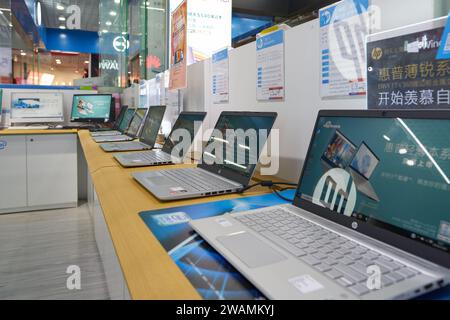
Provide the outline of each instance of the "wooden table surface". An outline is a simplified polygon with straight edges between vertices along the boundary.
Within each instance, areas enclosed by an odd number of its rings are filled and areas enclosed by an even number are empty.
[[[243,197],[239,195],[229,195],[206,198],[168,202],[160,202],[136,182],[129,174],[138,171],[158,170],[162,167],[153,167],[129,169],[122,168],[113,158],[111,154],[104,152],[92,139],[88,131],[80,130],[78,134],[101,207],[130,293],[133,299],[201,299],[199,295],[139,216],[142,211],[152,210]],[[246,193],[245,196],[259,195],[268,192],[268,189],[256,188]],[[163,168],[179,168],[193,165],[172,165]]]

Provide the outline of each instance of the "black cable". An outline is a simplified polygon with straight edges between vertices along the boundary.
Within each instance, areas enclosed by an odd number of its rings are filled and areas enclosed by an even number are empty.
[[[243,193],[249,190],[258,186],[261,186],[271,188],[274,186],[280,185],[293,186],[297,187],[297,184],[291,183],[279,182],[267,181],[263,181],[252,185],[250,185],[241,189],[238,193]]]
[[[283,196],[281,192],[288,190],[293,190],[297,188],[293,188],[287,187],[280,190],[277,190],[272,187],[277,186],[286,186],[297,187],[297,184],[293,183],[278,182],[268,181],[263,181],[258,183],[257,183],[246,187],[241,189],[239,192],[241,194],[249,190],[258,186],[268,187],[269,188],[279,197],[285,201],[289,202],[293,202],[293,200]]]
[[[297,190],[293,188],[285,188],[280,190],[272,189],[272,190],[275,194],[276,195],[283,200],[287,201],[288,202],[293,202],[294,200],[295,199],[290,199],[282,195],[281,192],[288,190]]]

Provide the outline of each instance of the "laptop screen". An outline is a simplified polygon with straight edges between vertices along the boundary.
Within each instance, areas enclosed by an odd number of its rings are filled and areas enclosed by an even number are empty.
[[[119,125],[119,131],[124,132],[127,130],[130,125],[132,119],[135,112],[135,109],[129,109],[131,108],[127,109]]]
[[[136,137],[138,133],[140,127],[145,116],[147,109],[141,108],[142,109],[138,109],[135,113],[128,129],[127,133],[129,136]]]
[[[206,113],[198,112],[200,113],[181,113],[175,123],[169,136],[166,140],[162,150],[169,154],[173,154],[182,158],[186,155],[180,153],[185,150],[177,150],[177,145],[183,145],[182,141],[174,140],[174,134],[178,129],[182,129],[187,130],[191,139],[188,144],[191,145],[197,133],[200,128],[200,124],[196,126],[196,123],[201,124],[206,116]]]
[[[143,127],[140,139],[141,141],[149,146],[153,147],[156,141],[163,118],[165,113],[166,107],[164,106],[152,106],[150,108]]]
[[[449,253],[450,239],[450,216],[448,212],[450,205],[450,120],[424,119],[337,117],[320,117],[311,144],[309,153],[299,186],[297,198],[301,207],[305,201],[330,210],[330,214],[338,214],[369,223]],[[323,160],[323,154],[329,154],[331,159],[335,159],[336,166],[327,165]],[[360,146],[356,152],[352,146]],[[349,163],[350,153],[354,153]],[[357,179],[361,175],[366,179]]]
[[[215,130],[210,139],[203,152],[203,164],[214,164],[232,171],[246,177],[251,177],[258,162],[259,156],[270,132],[276,118],[276,114],[264,114],[258,115],[257,113],[249,114],[244,113],[238,114],[224,113],[220,116],[216,125]],[[230,129],[237,133],[240,131],[246,132],[245,139],[240,139],[236,136],[226,136]],[[252,140],[252,132],[256,134]],[[261,134],[265,129],[266,135]]]

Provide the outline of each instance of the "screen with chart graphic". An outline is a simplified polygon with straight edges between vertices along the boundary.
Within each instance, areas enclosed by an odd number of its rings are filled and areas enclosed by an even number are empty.
[[[112,118],[112,96],[108,94],[97,94],[95,95],[74,95],[73,98],[71,121],[74,122],[109,122]]]
[[[11,95],[11,123],[43,123],[62,122],[64,121],[63,102],[63,94],[56,92],[42,92],[38,93],[32,92],[13,92]]]
[[[330,214],[338,214],[369,223],[442,250],[449,253],[450,245],[450,219],[447,209],[450,205],[450,130],[450,120],[428,119],[357,117],[320,117],[305,164],[305,168],[298,192],[300,203],[307,202],[329,210]]]

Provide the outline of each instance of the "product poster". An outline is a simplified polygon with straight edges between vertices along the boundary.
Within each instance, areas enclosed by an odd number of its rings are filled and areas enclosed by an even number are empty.
[[[262,196],[258,196],[180,207],[144,212],[140,213],[140,216],[174,261],[203,298],[211,300],[239,300],[264,299],[263,295],[219,254],[199,236],[195,233],[188,223],[192,220],[272,206],[287,203],[272,193]],[[293,190],[282,193],[287,197],[293,197],[295,193]]]
[[[427,22],[421,27],[422,31],[415,31],[394,37],[389,37],[376,41],[368,42],[367,46],[368,72],[368,109],[433,109],[450,108],[450,60],[437,60],[436,58],[444,31],[444,23],[440,23],[441,27],[433,27]]]
[[[285,95],[285,83],[284,42],[284,30],[279,30],[261,37],[256,40],[257,81],[257,100],[260,101],[283,100]]]
[[[366,80],[365,71],[366,67],[365,38],[369,33],[370,21],[368,14],[369,0],[345,0],[333,5],[329,6],[320,10],[319,14],[320,18],[320,41],[321,63],[320,69],[321,79],[321,85],[320,89],[321,97],[339,97],[360,96],[366,94]]]
[[[212,96],[214,104],[221,104],[229,102],[229,60],[228,47],[213,54],[212,59]]]
[[[443,35],[441,41],[441,45],[438,52],[437,59],[450,59],[450,12],[449,12],[447,20],[447,24]]]
[[[172,14],[171,27],[171,57],[170,80],[170,89],[178,89],[185,88],[187,85],[187,35],[187,0],[184,0]]]

